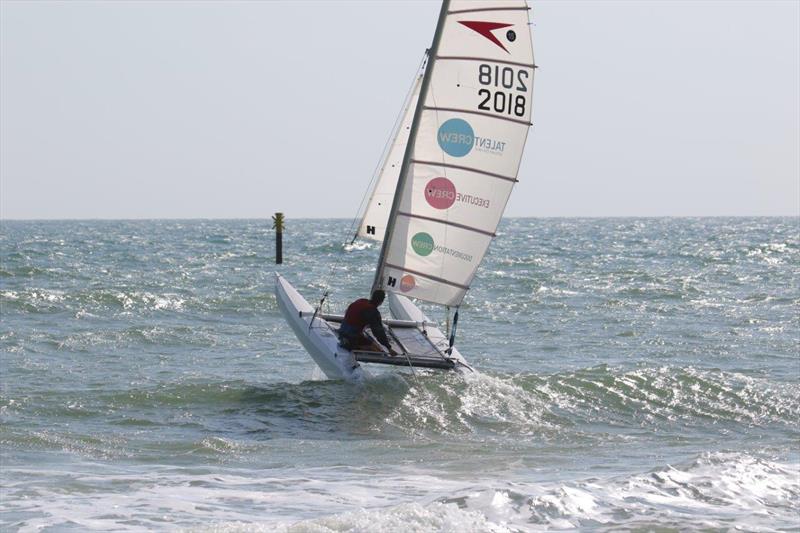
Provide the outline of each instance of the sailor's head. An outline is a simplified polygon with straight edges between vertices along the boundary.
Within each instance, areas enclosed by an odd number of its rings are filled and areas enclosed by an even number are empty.
[[[380,306],[383,302],[385,298],[385,292],[379,289],[374,291],[371,296],[370,301],[374,306]]]

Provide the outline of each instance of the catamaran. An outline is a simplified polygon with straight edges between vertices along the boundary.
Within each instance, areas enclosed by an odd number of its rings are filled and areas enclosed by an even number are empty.
[[[455,370],[471,368],[455,345],[460,307],[496,231],[517,176],[531,121],[534,63],[527,2],[523,0],[443,0],[432,44],[409,93],[355,237],[382,242],[372,288],[387,291],[392,318],[383,322],[394,352],[347,350],[339,344],[337,333],[344,316],[322,313],[322,299],[316,308],[308,303],[282,275],[276,274],[276,296],[281,312],[309,354],[328,378],[361,381],[370,373],[365,367],[372,364]],[[415,299],[445,306],[448,325],[443,333],[411,300]]]

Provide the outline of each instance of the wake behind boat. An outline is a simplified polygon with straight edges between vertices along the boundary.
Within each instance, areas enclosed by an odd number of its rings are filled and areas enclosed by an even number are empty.
[[[432,44],[409,93],[380,166],[378,177],[355,237],[383,242],[372,288],[388,293],[393,320],[382,321],[395,356],[386,351],[350,351],[341,346],[337,337],[344,316],[321,314],[327,291],[315,309],[280,274],[276,278],[276,294],[282,313],[310,355],[328,377],[360,381],[366,375],[362,363],[445,369],[470,368],[454,345],[460,306],[491,243],[516,179],[530,124],[534,65],[527,4],[524,0],[444,0]],[[443,334],[408,298],[446,306],[448,328]]]

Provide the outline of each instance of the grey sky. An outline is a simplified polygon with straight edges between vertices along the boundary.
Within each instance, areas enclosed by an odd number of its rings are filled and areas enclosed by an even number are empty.
[[[4,218],[261,218],[283,210],[290,217],[353,217],[425,47],[429,46],[440,5],[436,2],[3,2],[0,11],[0,215]],[[534,125],[507,216],[800,215],[800,2],[575,2],[532,2],[534,48],[538,65],[534,97]]]

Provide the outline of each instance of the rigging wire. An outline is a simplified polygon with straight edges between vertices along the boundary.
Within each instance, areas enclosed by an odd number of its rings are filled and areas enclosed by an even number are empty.
[[[379,175],[382,170],[391,147],[392,142],[400,128],[403,116],[410,102],[416,83],[421,71],[423,71],[428,61],[428,51],[426,50],[423,55],[414,78],[407,92],[402,106],[398,115],[395,120],[391,130],[372,175],[370,182],[366,188],[358,207],[356,214],[346,231],[346,235],[343,246],[352,245],[358,236],[357,228],[360,223],[362,210],[366,211],[365,204]],[[330,281],[333,276],[335,270],[339,265],[344,255],[340,253],[334,262],[330,266],[328,274],[323,281],[323,296],[320,302],[320,308],[329,294]]]
[[[420,385],[419,382],[416,372],[413,365],[412,364],[409,356],[408,353],[404,353],[408,363],[408,365],[412,372],[412,374],[417,385],[418,386]]]
[[[348,229],[348,235],[353,232],[353,228],[359,224],[362,210],[366,211],[365,202],[369,193],[372,189],[373,185],[383,169],[390,150],[392,142],[400,129],[403,116],[410,103],[411,98],[418,78],[425,67],[428,59],[428,51],[426,50],[423,55],[413,80],[404,98],[402,107],[393,124],[392,128],[384,146],[369,183],[359,204],[356,215]],[[351,246],[358,237],[357,228],[350,242]]]

